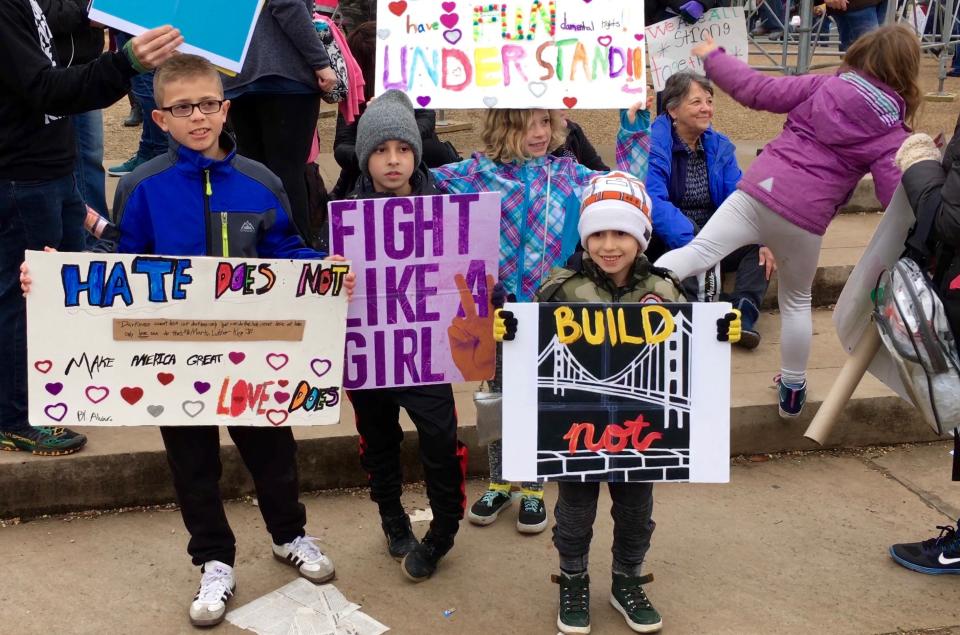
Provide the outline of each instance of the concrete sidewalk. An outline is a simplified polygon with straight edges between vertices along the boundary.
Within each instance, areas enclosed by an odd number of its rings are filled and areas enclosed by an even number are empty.
[[[936,633],[960,633],[960,578],[927,576],[898,567],[886,554],[890,543],[930,538],[960,515],[960,489],[949,482],[948,443],[847,452],[781,456],[767,462],[734,461],[730,485],[669,485],[656,487],[656,528],[645,569],[657,577],[647,590],[663,617],[665,634],[849,634]],[[185,616],[199,577],[185,553],[186,536],[176,510],[149,510],[81,518],[49,518],[0,529],[0,551],[4,556],[0,601],[3,607],[2,633],[194,633]],[[397,564],[386,555],[375,507],[361,490],[305,495],[309,532],[319,537],[337,566],[337,587],[396,634],[554,634],[558,587],[548,582],[558,563],[549,533],[522,537],[514,530],[515,510],[508,510],[496,524],[482,529],[464,523],[454,548],[433,579],[416,586],[402,577]],[[273,560],[259,511],[248,502],[235,502],[227,510],[238,539],[238,592],[231,607],[242,605],[291,581],[295,571]],[[596,521],[591,564],[593,634],[624,634],[630,632],[607,602],[612,527],[605,487]],[[404,495],[409,509],[425,506],[423,487],[415,486]],[[479,494],[485,483],[470,482],[468,500]],[[546,486],[551,522],[556,488]],[[239,633],[226,624],[216,632]],[[417,534],[425,531],[425,523],[414,523]],[[448,619],[441,612],[451,608],[457,611]]]

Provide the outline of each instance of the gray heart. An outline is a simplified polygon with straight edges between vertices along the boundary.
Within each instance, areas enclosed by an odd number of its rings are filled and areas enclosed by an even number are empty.
[[[379,39],[384,40],[388,38],[392,32],[388,29],[378,29],[377,32]]]
[[[543,96],[547,90],[547,85],[543,82],[531,82],[527,85],[529,90],[535,97],[539,98]]]
[[[483,102],[487,107],[492,108],[498,103],[498,98],[490,96],[492,97],[484,97]]]
[[[164,406],[160,405],[151,405],[147,407],[148,413],[155,418],[162,414],[164,410]]]

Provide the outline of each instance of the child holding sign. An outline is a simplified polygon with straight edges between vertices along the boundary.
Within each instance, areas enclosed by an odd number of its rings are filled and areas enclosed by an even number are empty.
[[[120,236],[117,250],[122,253],[311,259],[321,259],[325,255],[305,247],[288,215],[289,203],[278,178],[260,164],[236,155],[233,139],[222,132],[230,102],[224,99],[219,73],[206,59],[181,53],[159,67],[153,80],[159,109],[150,113],[154,120],[175,142],[168,153],[145,163],[121,180],[113,208],[119,219]],[[200,586],[189,608],[189,619],[196,627],[220,624],[236,585],[233,569],[236,554],[235,537],[227,521],[219,486],[221,472],[219,431],[215,426],[161,426],[160,430],[184,523],[191,537],[187,549],[195,565],[202,567]],[[305,531],[306,511],[300,502],[295,441],[290,427],[227,426],[228,431],[253,478],[261,512],[271,537],[273,557],[297,569],[300,575],[316,584],[334,578],[334,565]],[[24,264],[20,282],[25,293],[29,292],[31,280]],[[356,280],[352,272],[343,281],[349,297]]]
[[[537,293],[537,302],[657,303],[686,301],[677,281],[669,272],[652,266],[643,254],[652,233],[651,204],[642,182],[626,174],[614,172],[595,178],[585,191],[578,226],[581,243],[586,251],[576,256],[570,268],[555,268]],[[614,527],[612,579],[610,602],[622,615],[631,629],[637,632],[656,632],[662,628],[661,617],[646,595],[642,586],[654,580],[651,574],[641,575],[641,568],[655,525],[652,519],[652,483],[630,482],[609,482]],[[562,633],[590,633],[588,558],[599,493],[599,482],[559,481],[553,540],[559,554],[561,573],[552,580],[561,586],[557,625]],[[511,313],[499,309],[494,324],[495,340],[513,340],[518,322]],[[739,341],[741,325],[738,311],[718,321],[718,340]]]
[[[502,198],[499,279],[506,290],[520,301],[530,301],[551,268],[564,261],[574,252],[577,242],[577,224],[581,192],[591,178],[599,173],[588,169],[569,158],[552,156],[551,152],[563,144],[566,126],[559,112],[541,109],[519,110],[500,109],[487,111],[481,135],[487,149],[469,159],[433,170],[438,189],[446,193],[500,191]],[[649,134],[650,115],[642,101],[621,113],[621,125],[617,140],[617,166],[642,180],[646,177],[650,141]],[[467,518],[476,525],[489,525],[511,502],[511,483],[501,478],[501,442],[495,440],[488,447],[491,480],[489,488],[471,508]],[[523,533],[539,533],[546,528],[547,522],[541,483],[521,483],[521,506],[516,527]]]
[[[704,59],[706,74],[720,87],[748,107],[789,114],[782,133],[765,148],[738,183],[738,191],[729,196],[690,243],[659,258],[656,264],[672,271],[681,279],[703,272],[740,247],[750,244],[768,245],[777,259],[779,274],[778,298],[781,315],[781,373],[774,379],[779,388],[779,412],[783,418],[800,416],[806,397],[806,371],[812,334],[811,291],[823,235],[839,207],[849,199],[859,180],[868,172],[873,174],[877,196],[886,207],[902,177],[893,157],[910,132],[906,122],[914,118],[921,100],[918,82],[920,52],[916,35],[904,26],[886,26],[863,36],[847,51],[839,74],[775,78],[753,70],[718,47],[710,37],[692,51]]]
[[[369,476],[371,499],[377,503],[390,556],[402,561],[401,570],[409,579],[418,582],[428,579],[435,571],[440,559],[452,548],[465,505],[464,486],[467,455],[466,447],[458,441],[455,404],[451,383],[347,391],[354,408],[360,440],[361,464]],[[358,122],[355,149],[362,175],[349,198],[360,199],[395,196],[425,196],[439,194],[430,172],[422,161],[422,139],[411,102],[403,92],[391,89],[370,103]],[[403,434],[399,421],[400,408],[404,408],[417,428],[427,490],[433,516],[429,530],[421,542],[417,541],[401,501],[402,485],[400,450]],[[464,284],[461,295],[473,301]]]

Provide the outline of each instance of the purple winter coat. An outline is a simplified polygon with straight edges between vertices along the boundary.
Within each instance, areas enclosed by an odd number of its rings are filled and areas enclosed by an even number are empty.
[[[740,103],[753,109],[788,114],[783,130],[753,162],[737,187],[801,228],[822,236],[839,207],[848,201],[860,179],[868,172],[873,174],[877,197],[884,206],[888,204],[901,179],[901,172],[894,162],[895,154],[911,131],[904,122],[905,104],[902,98],[886,85],[864,74],[850,70],[832,75],[808,75],[789,77],[771,77],[749,68],[746,64],[719,49],[710,53],[704,61],[708,77]]]

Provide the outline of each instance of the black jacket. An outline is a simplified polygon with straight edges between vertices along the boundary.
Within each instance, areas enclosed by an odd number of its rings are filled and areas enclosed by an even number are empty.
[[[567,136],[564,144],[551,153],[557,157],[569,156],[585,167],[595,171],[610,172],[610,167],[606,165],[580,126],[571,120],[566,120]]]
[[[104,51],[104,29],[91,26],[87,13],[88,0],[36,0],[43,11],[54,37],[56,52],[55,56],[58,66],[65,67],[87,63],[95,59]]]
[[[412,190],[410,196],[419,196],[438,195],[442,193],[436,188],[435,183],[429,169],[422,161],[420,165],[414,172],[411,178],[411,182]],[[367,177],[363,176],[358,180],[354,189],[346,198],[353,199],[385,198],[393,195],[386,193],[379,193],[375,191],[371,180]]]
[[[922,218],[926,212],[934,215],[933,228],[925,245],[927,258],[920,257],[921,263],[933,271],[933,283],[938,289],[954,334],[960,336],[960,118],[957,125],[952,141],[947,145],[941,164],[931,160],[917,162],[905,171],[902,180],[904,189],[917,216]]]
[[[124,53],[106,53],[89,64],[64,68],[53,66],[54,48],[49,27],[43,14],[35,16],[29,0],[0,0],[0,132],[0,180],[50,180],[73,173],[75,146],[71,124],[66,115],[107,107],[125,95],[135,71]]]

